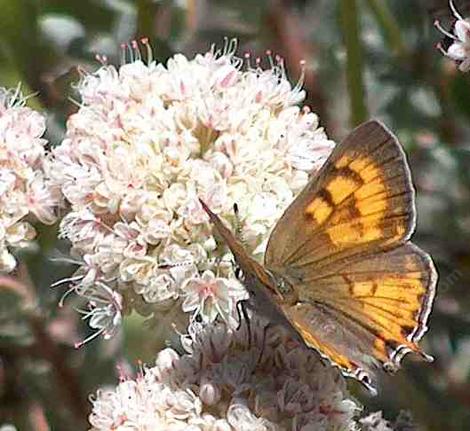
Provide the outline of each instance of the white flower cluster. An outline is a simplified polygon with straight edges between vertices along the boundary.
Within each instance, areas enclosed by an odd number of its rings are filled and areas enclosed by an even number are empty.
[[[351,430],[358,429],[355,417],[359,410],[357,404],[348,398],[343,378],[336,369],[324,366],[313,352],[308,352],[278,328],[267,327],[260,320],[251,322],[252,339],[248,340],[246,326],[235,333],[220,323],[182,340],[187,353],[180,355],[170,348],[159,353],[155,367],[144,370],[142,374],[134,380],[124,380],[114,389],[100,389],[93,401],[93,409],[89,419],[94,431],[144,430],[227,431],[235,430],[246,431],[290,430],[294,431]]]
[[[100,285],[115,292],[114,302],[146,314],[177,309],[198,314],[205,321],[213,321],[219,314],[227,321],[234,316],[236,302],[247,294],[234,277],[230,265],[209,260],[223,258],[227,251],[217,245],[198,198],[202,199],[232,226],[236,224],[232,204],[238,203],[240,218],[239,222],[244,241],[255,254],[262,255],[269,231],[297,192],[305,185],[309,174],[319,168],[332,149],[333,144],[318,125],[317,115],[296,105],[305,97],[300,85],[292,87],[286,79],[282,60],[268,57],[272,65],[264,71],[257,62],[252,66],[248,57],[243,61],[235,57],[235,44],[227,44],[223,52],[212,50],[191,60],[178,53],[165,65],[141,60],[138,43],[133,46],[133,61],[118,68],[104,65],[95,73],[84,76],[78,88],[82,100],[80,110],[68,119],[66,139],[54,151],[53,178],[72,208],[61,223],[62,234],[72,242],[72,251],[82,263],[75,280],[79,292],[88,295],[90,286]],[[102,308],[95,308],[90,312],[103,313]],[[107,323],[118,320],[108,316]]]
[[[470,69],[470,20],[464,18],[457,10],[452,0],[450,0],[449,4],[453,14],[456,19],[452,33],[444,29],[436,19],[435,26],[446,36],[450,38],[453,41],[446,51],[440,43],[438,47],[444,55],[459,63],[459,70],[463,72],[468,72]]]
[[[45,118],[37,112],[25,106],[25,101],[21,95],[19,89],[11,90],[0,88],[0,272],[11,272],[16,266],[16,259],[11,253],[11,248],[26,246],[36,235],[35,230],[26,217],[32,215],[42,223],[51,224],[56,221],[54,210],[58,203],[58,194],[47,178],[46,169],[47,165],[45,147],[47,141],[41,137],[45,130]]]

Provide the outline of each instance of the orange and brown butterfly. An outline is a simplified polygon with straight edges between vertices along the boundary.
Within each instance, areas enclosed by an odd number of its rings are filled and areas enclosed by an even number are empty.
[[[427,360],[432,360],[417,344],[427,329],[427,323],[434,297],[437,275],[430,256],[410,242],[416,220],[415,194],[405,154],[396,137],[380,122],[373,120],[356,127],[333,151],[323,166],[286,210],[271,233],[262,266],[249,255],[242,244],[213,212],[201,201],[217,233],[229,247],[240,270],[241,280],[248,290],[253,310],[278,323],[286,325],[298,339],[340,368],[344,374],[355,377],[371,389],[371,377],[379,365],[390,371],[397,369],[403,356],[409,352],[416,352]]]

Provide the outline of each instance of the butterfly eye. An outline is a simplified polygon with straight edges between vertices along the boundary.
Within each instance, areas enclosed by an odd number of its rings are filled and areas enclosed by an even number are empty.
[[[282,277],[276,276],[278,277],[275,277],[276,282],[276,286],[280,294],[281,294],[285,297],[292,295],[296,294],[295,293],[293,286],[287,281]]]
[[[298,301],[298,296],[296,291],[290,282],[285,279],[277,274],[273,274],[272,272],[269,272],[272,278],[275,282],[276,287],[277,291],[282,297],[285,303],[294,304]]]
[[[291,288],[283,278],[279,278],[277,282],[277,287],[280,293],[284,295],[289,293],[291,289]]]

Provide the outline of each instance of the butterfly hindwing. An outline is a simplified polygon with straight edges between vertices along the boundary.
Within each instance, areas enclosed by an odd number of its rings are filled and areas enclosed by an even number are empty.
[[[385,364],[388,369],[394,369],[398,367],[402,356],[409,351],[422,352],[416,344],[426,329],[426,323],[434,295],[432,287],[435,282],[434,270],[431,260],[417,247],[410,243],[405,244],[382,253],[362,254],[312,274],[305,284],[296,286],[299,297],[296,305],[283,307],[284,312],[302,334],[306,343],[324,353],[327,348],[329,358],[349,372],[355,372],[359,369],[371,372],[374,365]]]

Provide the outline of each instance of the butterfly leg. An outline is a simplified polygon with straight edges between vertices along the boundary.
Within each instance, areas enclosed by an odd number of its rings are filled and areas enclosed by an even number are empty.
[[[271,324],[269,323],[268,323],[264,326],[263,330],[263,334],[260,352],[258,358],[256,362],[256,366],[258,366],[261,362],[262,358],[264,354],[264,350],[266,342],[267,334],[269,327],[270,329]]]
[[[237,330],[240,329],[240,328],[242,324],[242,320],[244,320],[247,327],[248,341],[248,347],[250,350],[251,346],[251,342],[252,338],[250,320],[247,310],[247,302],[246,300],[242,300],[237,303],[237,311],[239,323]]]

